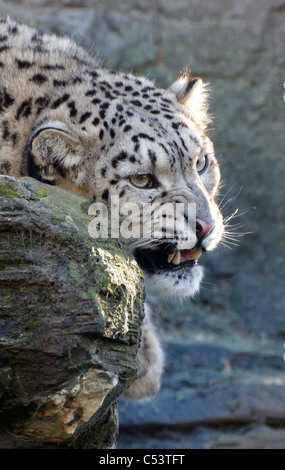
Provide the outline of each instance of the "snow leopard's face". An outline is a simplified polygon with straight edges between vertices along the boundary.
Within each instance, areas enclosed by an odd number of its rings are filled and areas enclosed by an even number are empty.
[[[100,177],[97,182],[95,191],[96,201],[103,201],[110,206],[112,197],[117,196],[121,210],[121,232],[139,265],[152,285],[165,296],[189,297],[197,292],[202,276],[203,270],[198,261],[203,252],[213,250],[218,244],[223,234],[223,220],[217,205],[214,200],[220,180],[220,174],[212,143],[206,135],[199,119],[195,122],[194,118],[168,93],[164,99],[165,108],[164,115],[152,115],[143,111],[125,100],[124,111],[128,113],[126,122],[123,126],[124,132],[120,132],[119,126],[113,125],[114,132],[119,136],[114,146],[108,148],[103,165],[95,171]]]
[[[218,165],[215,158],[211,142],[198,134],[192,123],[186,120],[179,123],[178,127],[167,131],[167,140],[160,143],[158,137],[151,141],[147,135],[147,125],[141,125],[141,131],[134,140],[140,149],[135,153],[130,144],[127,150],[112,153],[113,168],[108,171],[111,182],[116,182],[109,190],[108,199],[113,195],[119,195],[121,211],[121,232],[141,268],[152,285],[165,295],[185,297],[191,296],[198,290],[203,270],[198,261],[201,254],[215,248],[221,239],[223,232],[222,217],[214,200],[220,177]],[[103,188],[102,197],[106,196]]]

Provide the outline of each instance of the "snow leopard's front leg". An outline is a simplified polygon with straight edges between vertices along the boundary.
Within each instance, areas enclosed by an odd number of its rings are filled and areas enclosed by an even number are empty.
[[[161,380],[164,364],[164,355],[151,318],[152,314],[150,306],[146,301],[144,306],[145,312],[145,316],[142,325],[141,341],[138,353],[138,358],[140,369],[139,377],[134,381],[125,393],[126,397],[136,400],[150,398],[158,392],[161,386]]]

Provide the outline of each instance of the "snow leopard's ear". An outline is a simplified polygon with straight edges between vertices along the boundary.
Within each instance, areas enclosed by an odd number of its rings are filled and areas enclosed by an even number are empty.
[[[174,93],[179,103],[183,105],[186,109],[193,117],[202,127],[206,127],[210,119],[208,115],[209,90],[207,85],[199,78],[192,77],[190,71],[184,71],[178,78],[170,87],[170,91]]]
[[[65,176],[65,172],[73,166],[80,162],[82,155],[82,144],[78,136],[68,126],[61,122],[57,121],[49,121],[37,128],[31,136],[29,144],[28,171],[29,175],[43,181],[53,183],[56,179],[56,175]]]
[[[75,164],[79,158],[78,151],[80,144],[80,139],[68,126],[61,122],[57,121],[50,121],[36,129],[32,135],[30,141],[30,146],[32,153],[35,158],[36,163],[43,166],[47,164],[52,164],[61,165],[64,167],[69,167]]]

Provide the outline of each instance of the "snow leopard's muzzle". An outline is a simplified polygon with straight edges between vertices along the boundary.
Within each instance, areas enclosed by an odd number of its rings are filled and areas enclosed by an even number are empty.
[[[220,238],[218,234],[223,229],[217,228],[214,221],[207,223],[197,218],[196,225],[196,243],[192,247],[180,249],[178,248],[184,244],[179,243],[179,240],[164,240],[149,246],[144,245],[137,247],[133,251],[134,256],[138,264],[143,271],[150,284],[165,296],[189,297],[195,294],[199,288],[203,273],[203,269],[198,260],[203,253],[212,248],[213,244],[217,244]]]

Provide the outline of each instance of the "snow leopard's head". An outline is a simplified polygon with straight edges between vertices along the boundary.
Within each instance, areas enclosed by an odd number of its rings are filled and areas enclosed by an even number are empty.
[[[220,179],[219,167],[215,157],[212,143],[207,134],[208,117],[207,112],[207,86],[199,79],[191,77],[190,73],[185,73],[167,90],[156,88],[152,82],[129,75],[120,76],[104,73],[104,91],[97,90],[85,104],[86,117],[83,130],[62,119],[41,124],[31,139],[31,147],[35,162],[46,176],[53,177],[59,185],[63,179],[75,183],[77,187],[84,188],[96,203],[104,203],[109,210],[114,202],[120,206],[121,233],[142,270],[152,285],[165,295],[184,297],[191,296],[198,290],[203,271],[198,260],[202,253],[214,249],[222,238],[224,228],[221,214],[215,201]],[[49,153],[49,165],[43,170],[45,159],[42,155]],[[106,99],[106,87],[109,95]]]

